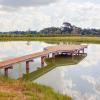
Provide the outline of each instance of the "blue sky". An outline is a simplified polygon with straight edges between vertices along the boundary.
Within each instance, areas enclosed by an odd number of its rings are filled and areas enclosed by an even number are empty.
[[[0,31],[5,31],[22,30],[26,30],[30,29],[35,30],[39,30],[43,28],[53,26],[60,27],[64,21],[69,22],[70,22],[74,25],[76,25],[80,27],[87,28],[100,28],[100,1],[98,0],[61,0],[15,0],[0,0]]]

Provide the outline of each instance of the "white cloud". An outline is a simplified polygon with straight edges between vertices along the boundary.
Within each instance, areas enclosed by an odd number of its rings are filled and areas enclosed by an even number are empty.
[[[100,14],[99,16],[100,10],[100,6],[99,4],[87,3],[69,3],[63,2],[61,3],[60,3],[52,7],[53,13],[52,17],[53,15],[53,17],[57,16],[56,19],[57,20],[62,22],[63,21],[68,21],[73,23],[74,24],[79,25],[77,26],[88,27],[94,27],[99,28],[100,26],[100,22],[99,24],[100,18]]]
[[[19,5],[20,6],[19,8],[13,7],[12,6],[15,1],[9,6],[8,7],[6,3],[6,8],[1,2],[0,11],[0,31],[19,30],[25,30],[29,29],[29,28],[38,30],[44,28],[44,27],[55,26],[62,26],[60,25],[64,22],[62,21],[67,21],[78,26],[85,27],[90,27],[99,28],[100,26],[100,8],[100,4],[95,3],[91,2],[86,2],[80,3],[79,0],[75,0],[78,2],[75,2],[72,0],[71,1],[67,0],[59,0],[59,2],[52,3],[53,1],[57,1],[55,0],[50,1],[50,3],[50,5],[40,6],[36,7],[38,6],[29,7],[31,6],[26,7],[25,5],[24,7]],[[48,1],[44,0],[44,2],[46,2]],[[7,1],[8,3],[8,0]]]
[[[95,78],[91,76],[84,75],[80,77],[84,80],[87,80],[90,84],[95,85],[96,83],[96,82]]]
[[[0,15],[1,13],[0,22],[0,30],[2,31],[6,31],[4,30],[8,31],[11,30],[9,31],[16,30],[28,30],[29,28],[36,29],[47,26],[51,22],[50,17],[40,12],[36,11],[35,10],[34,8],[30,8],[28,9],[24,8],[22,9],[20,10],[22,11],[14,12],[8,12],[10,13],[6,12],[1,12]]]

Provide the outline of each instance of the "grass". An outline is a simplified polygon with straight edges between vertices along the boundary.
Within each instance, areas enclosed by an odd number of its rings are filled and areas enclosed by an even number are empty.
[[[11,93],[7,92],[9,93],[5,92],[0,92],[0,97],[15,97],[17,95],[15,93]],[[0,100],[1,100],[1,99],[0,98]]]
[[[40,85],[33,83],[30,81],[18,80],[14,80],[4,77],[0,77],[0,100],[72,100],[72,98],[65,95],[62,95],[58,93],[55,93],[53,89],[46,86]]]
[[[35,37],[2,37],[1,36],[0,41],[53,41],[58,42],[56,41],[60,42],[58,41],[69,42],[79,42],[92,43],[100,43],[100,37],[94,36],[95,37],[91,36],[60,36],[56,37],[58,36],[54,37],[52,36],[48,37],[50,36],[46,37],[48,36],[44,37],[46,36],[42,37],[37,37],[33,36]]]

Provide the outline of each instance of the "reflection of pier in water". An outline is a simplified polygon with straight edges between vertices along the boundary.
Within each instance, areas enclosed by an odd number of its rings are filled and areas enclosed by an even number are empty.
[[[53,58],[48,58],[44,61],[48,64],[44,67],[42,67],[33,72],[32,72],[28,74],[23,75],[23,78],[27,80],[34,80],[38,78],[52,70],[56,68],[57,67],[66,66],[71,65],[75,65],[82,61],[87,55],[85,52],[84,54],[72,56],[64,55],[65,54],[58,55]]]
[[[0,62],[0,69],[4,69],[5,75],[8,76],[8,71],[9,69],[13,69],[14,66],[12,65],[18,63],[25,61],[23,62],[26,62],[26,73],[29,73],[29,66],[30,68],[29,63],[35,61],[33,60],[40,57],[41,59],[41,65],[44,65],[44,60],[45,58],[49,58],[50,54],[52,54],[52,58],[55,58],[55,56],[63,54],[63,55],[72,56],[72,58],[76,56],[76,55],[79,56],[84,54],[84,49],[87,48],[87,45],[66,45],[60,44],[62,45],[51,46],[46,48],[45,47],[43,51],[31,54],[24,56],[19,57],[10,59]]]
[[[54,58],[50,58],[51,61],[57,66],[62,66],[69,65],[73,65],[77,64],[83,60],[87,55],[85,52],[84,54],[77,56],[78,55],[74,56],[68,56],[61,54],[63,55],[59,55]]]

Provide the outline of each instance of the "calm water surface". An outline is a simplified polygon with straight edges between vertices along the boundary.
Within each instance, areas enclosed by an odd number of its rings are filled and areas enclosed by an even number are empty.
[[[44,42],[26,42],[28,41],[24,42],[20,41],[21,42],[0,42],[0,61],[1,61],[12,58],[17,57],[23,56],[29,54],[37,52],[42,51],[44,47],[50,46],[52,44],[48,44]],[[22,75],[26,73],[25,62],[21,62],[21,63],[14,64],[13,67],[14,65],[13,69],[9,70],[9,77],[13,78],[17,78],[22,76]],[[30,62],[30,72],[32,72],[36,70],[37,70],[38,67],[41,67],[40,58],[38,58],[33,61],[35,62]],[[0,68],[0,74],[3,75],[4,75],[4,71],[3,69],[1,70]]]
[[[85,52],[87,52],[87,57],[85,57],[82,61],[75,65],[67,65],[57,67],[44,75],[35,80],[34,82],[49,86],[50,86],[60,93],[69,95],[73,97],[74,99],[75,100],[100,100],[100,45],[98,44],[90,44],[89,43],[88,48]],[[7,59],[16,57],[24,55],[43,50],[43,48],[52,45],[56,45],[54,44],[50,44],[43,42],[0,42],[0,59],[1,61]],[[13,78],[17,78],[21,76],[24,72],[25,74],[25,62],[23,62],[21,63],[13,65],[16,66],[13,70],[9,70],[9,76]],[[34,62],[30,63],[30,72],[31,72],[37,69],[37,67],[41,67],[40,60],[40,58],[34,60]],[[0,74],[4,74],[3,70],[0,70]]]

